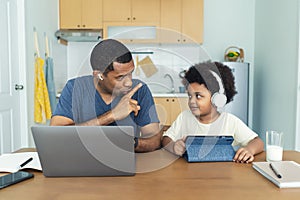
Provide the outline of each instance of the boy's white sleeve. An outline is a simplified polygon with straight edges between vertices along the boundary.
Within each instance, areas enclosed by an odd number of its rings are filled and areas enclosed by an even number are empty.
[[[238,143],[237,145],[245,146],[253,139],[259,135],[257,134],[252,130],[242,121],[238,118],[236,118],[235,121],[236,124],[234,138],[237,143]]]
[[[168,130],[164,132],[163,136],[167,136],[173,140],[174,142],[183,137],[182,134],[181,128],[184,124],[183,119],[183,113],[180,113],[176,119],[172,124],[171,126]]]

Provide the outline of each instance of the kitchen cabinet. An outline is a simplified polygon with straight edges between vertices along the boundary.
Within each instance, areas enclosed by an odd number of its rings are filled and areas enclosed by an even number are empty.
[[[142,23],[146,22],[147,24],[146,25],[150,23],[151,24],[155,25],[159,24],[160,16],[160,0],[150,0],[152,1],[146,0],[103,0],[103,21],[106,22],[123,22]]]
[[[102,27],[102,0],[60,0],[60,28],[63,29],[101,29]]]
[[[203,43],[203,0],[161,0],[161,17],[160,24],[161,28],[160,35],[160,42],[165,43]]]
[[[173,122],[182,111],[189,109],[188,106],[188,97],[154,97],[154,100],[159,119],[161,124],[166,126],[170,126]]]
[[[114,38],[119,40],[125,43],[154,43],[158,42],[157,31],[157,27],[159,27],[160,19],[160,0],[103,0],[103,38]],[[114,6],[118,4],[118,7]]]

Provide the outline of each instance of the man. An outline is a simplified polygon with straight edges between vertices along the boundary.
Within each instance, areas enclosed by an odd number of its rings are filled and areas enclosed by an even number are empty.
[[[79,77],[68,81],[62,92],[55,111],[51,119],[50,125],[57,126],[71,125],[90,126],[99,126],[110,125],[117,126],[128,125],[133,126],[137,137],[141,133],[143,138],[135,138],[135,152],[145,152],[152,151],[160,147],[161,134],[159,128],[159,123],[153,99],[150,91],[146,84],[136,79],[132,79],[132,74],[135,69],[131,53],[123,44],[115,40],[109,39],[100,42],[93,48],[90,59],[91,64],[93,71],[93,75]]]

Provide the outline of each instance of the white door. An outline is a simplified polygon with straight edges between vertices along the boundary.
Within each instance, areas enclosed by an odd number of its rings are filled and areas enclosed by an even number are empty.
[[[25,57],[25,37],[24,18],[25,20],[24,11],[24,0],[0,0],[0,25],[1,29],[0,34],[0,154],[11,152],[28,145],[27,132],[27,120],[26,107],[27,101],[25,84],[26,80]]]

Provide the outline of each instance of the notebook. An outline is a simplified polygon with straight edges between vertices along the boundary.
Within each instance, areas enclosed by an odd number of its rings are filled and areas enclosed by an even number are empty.
[[[258,171],[258,172],[280,188],[293,188],[300,187],[300,165],[297,163],[293,161],[279,161],[277,162],[272,162],[272,166],[274,167],[276,172],[281,175],[279,176],[282,178],[278,178],[270,166],[270,162],[253,162],[253,168]]]
[[[19,170],[28,169],[42,170],[40,162],[38,156],[37,152],[21,152],[19,153],[9,153],[0,155],[0,172],[11,172],[11,173],[19,171]]]
[[[134,134],[133,127],[127,126],[35,126],[31,128],[34,140],[42,168],[43,173],[46,177],[77,176],[130,176],[135,174]]]
[[[188,162],[219,162],[232,161],[235,154],[235,152],[231,144],[232,144],[233,140],[234,140],[232,136],[187,136],[185,144],[186,144],[186,151],[183,156],[187,161]]]

